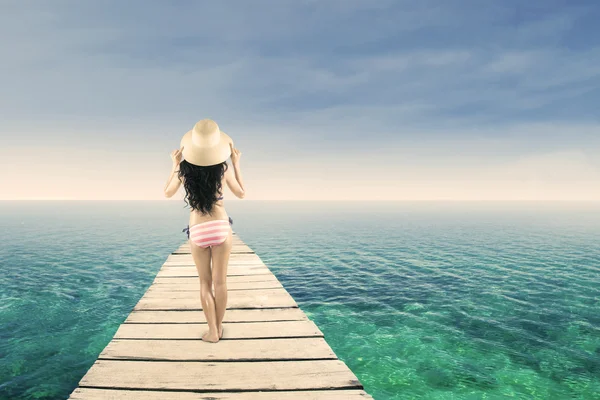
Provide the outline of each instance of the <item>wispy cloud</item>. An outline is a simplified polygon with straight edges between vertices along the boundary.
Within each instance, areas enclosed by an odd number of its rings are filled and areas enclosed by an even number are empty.
[[[597,105],[600,101],[600,31],[595,21],[600,20],[600,8],[594,0],[567,3],[555,0],[529,2],[480,0],[375,1],[370,0],[181,2],[119,1],[88,2],[66,1],[41,2],[31,1],[4,3],[0,9],[0,46],[3,50],[3,61],[0,65],[0,134],[4,145],[67,145],[132,148],[142,139],[150,152],[169,146],[199,118],[213,117],[253,156],[260,156],[262,164],[327,159],[335,148],[348,152],[361,150],[379,154],[409,148],[425,157],[411,165],[438,167],[438,160],[450,157],[452,165],[462,164],[456,152],[464,149],[486,155],[500,167],[519,157],[600,150]],[[470,169],[484,161],[471,160]],[[401,162],[387,157],[391,164]]]

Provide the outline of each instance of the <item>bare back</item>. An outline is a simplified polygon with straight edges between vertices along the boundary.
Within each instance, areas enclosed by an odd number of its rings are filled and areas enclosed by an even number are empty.
[[[213,207],[212,214],[203,214],[199,211],[195,210],[191,210],[190,215],[189,226],[192,226],[204,222],[220,219],[221,220],[228,220],[228,215],[224,206],[224,200],[217,200]],[[239,193],[243,192],[239,184],[236,179],[233,171],[233,167],[229,165],[221,181],[221,187],[223,192],[226,185],[230,189],[232,193],[239,197]],[[217,193],[217,197],[222,196],[222,193]]]
[[[191,210],[190,215],[189,225],[192,226],[200,223],[214,220],[219,219],[228,220],[228,215],[224,206],[224,200],[217,200],[213,207],[212,211],[212,215],[207,214],[203,214],[199,211],[195,210]],[[223,178],[222,184],[223,189],[225,185],[225,178]],[[221,194],[217,194],[217,198],[221,196]]]

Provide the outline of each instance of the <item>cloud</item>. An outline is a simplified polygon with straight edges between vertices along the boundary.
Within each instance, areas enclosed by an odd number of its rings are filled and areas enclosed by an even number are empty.
[[[600,45],[596,42],[598,9],[593,2],[566,3],[557,1],[428,0],[423,2],[377,0],[281,1],[244,2],[128,2],[24,1],[3,4],[0,13],[0,48],[4,50],[0,71],[0,135],[6,155],[23,146],[56,146],[71,146],[90,159],[112,158],[116,165],[126,165],[127,155],[142,148],[147,156],[135,155],[140,165],[161,163],[160,149],[173,147],[196,120],[206,117],[216,119],[254,161],[256,174],[278,167],[282,174],[310,173],[301,169],[309,162],[331,171],[343,164],[354,176],[364,174],[356,161],[363,154],[372,155],[364,171],[365,180],[382,170],[393,176],[420,176],[427,182],[448,179],[517,179],[518,175],[547,179],[544,170],[594,178],[600,135],[596,106],[600,100]],[[486,171],[485,177],[477,177],[477,171]]]
[[[596,98],[599,82],[595,67],[600,60],[598,48],[570,49],[554,45],[583,14],[579,8],[530,7],[489,3],[469,8],[465,2],[379,2],[375,5],[361,1],[349,2],[282,2],[268,9],[245,3],[212,4],[186,3],[176,6],[164,3],[104,3],[100,4],[59,2],[51,6],[36,2],[10,6],[2,21],[5,30],[1,44],[9,54],[0,82],[5,89],[0,104],[7,114],[17,120],[33,110],[60,119],[82,116],[119,120],[159,114],[174,120],[206,110],[226,119],[260,113],[282,121],[303,113],[323,110],[362,107],[392,127],[399,122],[397,109],[414,111],[400,115],[402,124],[437,121],[439,125],[468,116],[475,124],[494,123],[505,118],[531,121],[552,118],[563,120],[591,120],[593,111],[589,101],[581,102],[577,98]],[[565,100],[575,105],[562,112]],[[537,11],[535,18],[526,12]]]

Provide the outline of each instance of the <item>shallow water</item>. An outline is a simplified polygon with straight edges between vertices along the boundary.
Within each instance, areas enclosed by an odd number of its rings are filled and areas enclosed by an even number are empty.
[[[244,201],[227,203],[234,230],[267,264],[304,311],[317,324],[340,359],[347,363],[374,399],[564,399],[569,398],[598,399],[600,391],[600,206],[570,205],[398,203],[309,203]],[[188,211],[182,202],[28,202],[0,202],[0,399],[66,399],[153,280],[168,254],[187,239],[181,231],[187,224]]]

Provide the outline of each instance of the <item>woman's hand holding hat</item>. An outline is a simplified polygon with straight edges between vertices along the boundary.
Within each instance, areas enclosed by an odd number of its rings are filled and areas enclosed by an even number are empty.
[[[173,165],[176,166],[181,162],[182,156],[182,151],[184,147],[182,146],[180,149],[176,150],[174,150],[171,154],[171,158],[173,162]]]
[[[238,164],[242,153],[237,149],[233,147],[233,143],[231,142],[229,143],[231,151],[231,157],[230,155],[233,164],[236,165]]]

